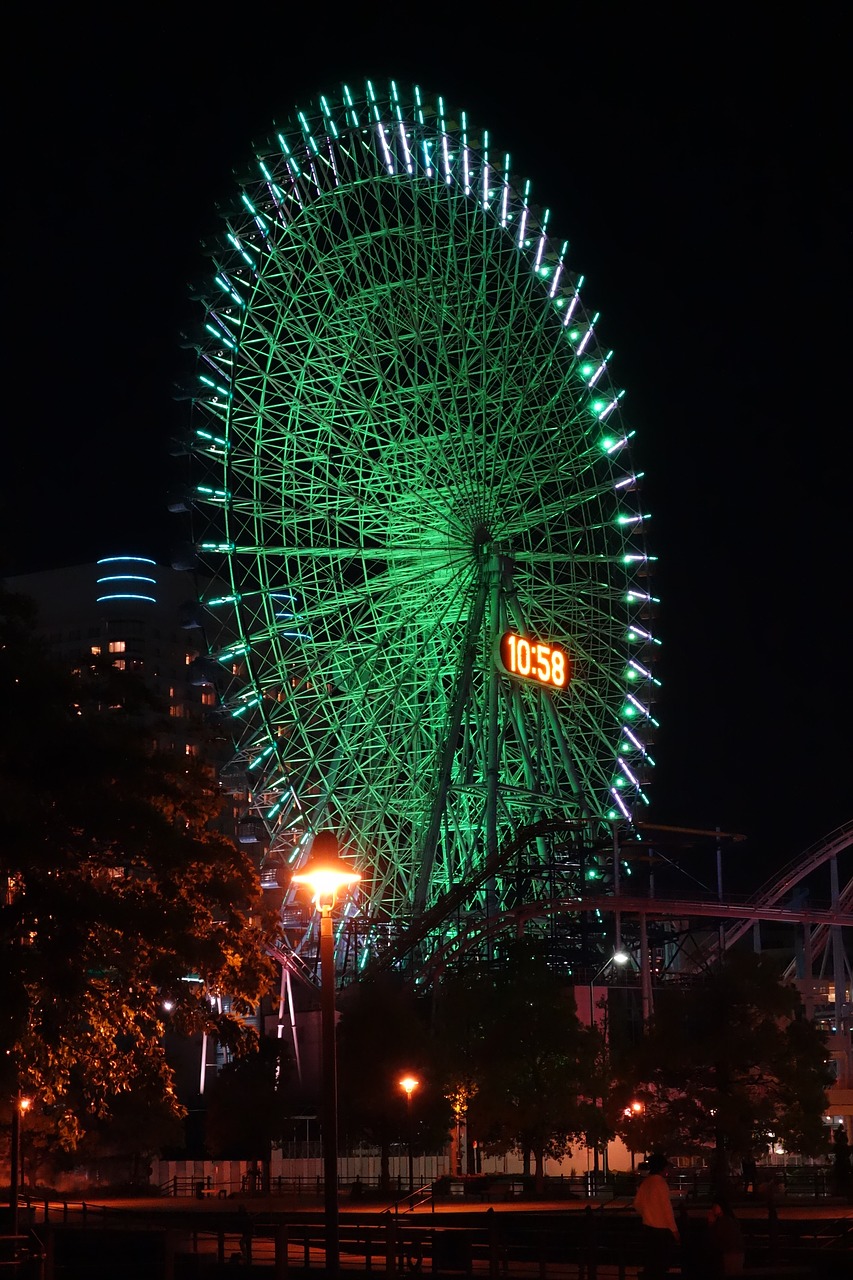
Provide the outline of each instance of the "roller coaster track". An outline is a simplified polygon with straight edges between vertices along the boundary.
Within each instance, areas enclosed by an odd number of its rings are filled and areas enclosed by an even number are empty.
[[[559,915],[598,911],[606,914],[633,915],[650,919],[681,919],[703,918],[733,922],[723,935],[722,951],[734,945],[758,921],[813,925],[812,950],[817,955],[825,946],[832,927],[853,927],[853,879],[844,886],[836,901],[823,907],[783,902],[799,882],[853,844],[853,820],[841,826],[786,865],[775,878],[745,900],[627,895],[620,893],[600,893],[544,899],[526,903],[476,922],[434,952],[427,967],[440,966],[453,954],[511,929],[518,933],[528,921]],[[478,875],[455,887],[404,929],[392,946],[366,966],[366,975],[391,968],[402,956],[416,948],[483,883],[503,867],[532,839],[565,831],[577,825],[567,821],[541,821],[530,826],[482,866]],[[270,951],[280,963],[288,964],[295,975],[316,987],[317,977],[305,960],[280,944]],[[710,941],[706,955],[710,961],[720,952],[720,940]]]
[[[838,909],[809,908],[680,898],[632,897],[621,895],[586,895],[527,904],[480,921],[470,930],[438,948],[430,958],[428,969],[441,968],[455,952],[469,948],[511,930],[518,933],[529,920],[557,915],[596,911],[642,916],[647,918],[684,920],[704,917],[716,920],[736,919],[743,924],[744,933],[755,920],[816,925],[827,934],[833,925],[853,927],[853,884],[845,889],[845,899]]]
[[[585,896],[556,901],[548,907],[550,913],[591,911],[598,910],[613,913],[634,914],[657,918],[712,917],[716,919],[734,919],[739,921],[725,936],[741,937],[755,920],[760,920],[786,923],[808,923],[826,927],[834,925],[853,926],[853,911],[842,908],[822,908],[782,906],[773,904],[678,898],[628,897],[622,895]],[[517,918],[544,913],[539,903],[536,911],[524,908],[514,913]]]
[[[807,876],[853,844],[853,820],[837,828],[825,838],[809,847],[802,855],[792,861],[772,880],[765,883],[748,902],[754,906],[756,914],[742,919],[724,934],[723,949],[727,949],[736,943],[748,930],[752,919],[770,919],[774,917],[760,913],[775,908],[786,895]],[[849,881],[832,907],[845,915],[842,904],[848,908],[853,897],[853,881]],[[825,928],[835,924],[850,924],[850,918],[836,919],[825,919],[819,922]]]
[[[724,933],[723,951],[733,945],[758,921],[814,925],[813,946],[815,955],[825,946],[832,927],[853,927],[853,879],[839,892],[838,901],[825,907],[787,903],[782,901],[802,879],[853,844],[853,821],[843,825],[790,862],[776,878],[742,901],[679,897],[629,896],[622,894],[587,894],[528,903],[478,922],[472,929],[440,947],[431,958],[429,968],[441,968],[455,952],[474,946],[511,929],[518,933],[528,921],[555,915],[596,911],[658,919],[679,919],[708,918],[720,923],[728,920],[735,922]],[[424,920],[404,940],[409,943],[426,935],[434,920]],[[713,941],[706,953],[709,960],[719,953],[719,941]],[[434,909],[436,917],[447,903],[441,903]]]
[[[822,954],[831,936],[829,927],[832,922],[818,924],[811,938],[812,954],[815,959]],[[840,893],[838,903],[839,909],[843,912],[853,911],[853,880],[850,880]],[[784,972],[784,976],[788,981],[795,975],[796,967],[796,957],[790,963]]]

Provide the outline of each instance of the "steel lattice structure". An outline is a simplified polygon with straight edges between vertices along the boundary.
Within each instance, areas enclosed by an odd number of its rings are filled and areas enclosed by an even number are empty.
[[[200,355],[193,450],[214,466],[190,501],[216,518],[198,541],[203,562],[219,583],[202,601],[230,639],[212,650],[223,672],[235,675],[223,702],[238,744],[235,770],[251,811],[266,827],[270,862],[292,868],[305,859],[313,832],[332,827],[365,876],[352,908],[380,946],[384,926],[432,908],[461,884],[476,882],[467,910],[499,908],[525,891],[500,873],[500,848],[546,820],[562,821],[591,845],[631,819],[649,773],[656,651],[639,485],[610,358],[580,297],[584,281],[567,264],[567,244],[549,238],[549,218],[488,137],[438,97],[368,84],[298,112],[255,157],[217,243]],[[563,691],[509,676],[495,661],[496,639],[505,631],[566,650],[572,677]],[[491,858],[495,871],[481,884],[476,874]],[[532,857],[551,856],[540,838]]]

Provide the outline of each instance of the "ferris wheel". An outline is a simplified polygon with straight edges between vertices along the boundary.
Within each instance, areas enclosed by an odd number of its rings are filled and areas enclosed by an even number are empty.
[[[550,220],[487,133],[436,96],[368,82],[299,110],[260,151],[242,183],[217,246],[199,353],[194,448],[212,467],[191,498],[215,518],[197,545],[217,585],[202,600],[228,638],[213,653],[235,680],[224,698],[248,809],[266,828],[270,862],[293,870],[306,859],[314,833],[332,828],[363,874],[358,898],[348,909],[377,924],[428,911],[461,884],[480,885],[472,897],[497,909],[511,889],[498,874],[476,878],[519,833],[549,818],[599,834],[631,818],[645,798],[654,720],[656,640],[643,507],[618,385],[564,242],[550,238]]]

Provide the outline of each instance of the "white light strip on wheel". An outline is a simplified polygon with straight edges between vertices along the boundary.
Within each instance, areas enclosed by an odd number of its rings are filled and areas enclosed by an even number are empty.
[[[452,180],[448,142],[445,119],[445,113],[443,97],[440,96],[438,100],[442,151],[444,166],[445,181],[450,184]]]
[[[640,785],[639,781],[629,768],[621,756],[618,760],[618,764],[632,784],[639,789]]]
[[[462,143],[463,165],[463,180],[464,192],[466,196],[470,194],[471,188],[470,181],[469,158],[469,153],[467,137],[467,119],[465,111],[461,112],[462,126]]]
[[[632,658],[629,661],[629,665],[652,683],[659,687],[661,686],[661,682],[652,675],[653,674]]]
[[[530,190],[530,181],[528,180],[525,184],[523,199],[523,206],[519,226],[519,232],[516,246],[520,249],[524,247],[524,241],[528,212],[527,202]]]
[[[406,170],[410,175],[413,174],[413,163],[400,107],[399,98],[396,83],[392,79],[391,84],[394,111],[396,115],[399,133],[402,145],[405,161]]]
[[[649,755],[642,743],[636,737],[626,725],[622,725],[623,732],[635,747],[648,762],[653,765],[655,763]]]
[[[541,265],[544,248],[547,241],[546,231],[549,215],[549,209],[545,209],[542,220],[541,226],[540,235],[534,267],[535,272],[539,271]]]
[[[564,241],[560,253],[557,267],[555,271],[555,275],[549,293],[549,297],[553,299],[556,295],[560,277],[564,267],[564,257],[568,249],[568,241]]]
[[[488,151],[488,131],[486,130],[483,137],[482,159],[483,165],[482,173],[483,181],[482,208],[487,211],[489,204],[489,174]]]
[[[563,321],[563,326],[567,327],[570,321],[576,307],[579,301],[580,290],[584,282],[585,278],[582,274],[578,280],[573,297]]]
[[[596,312],[585,334],[578,346],[576,350],[577,356],[581,356],[593,333],[594,329],[597,322],[600,317],[600,313]]]
[[[588,384],[589,387],[594,387],[606,367],[607,364],[613,355],[612,349],[604,358],[596,370],[590,378]]]
[[[381,141],[385,159],[387,171],[390,176],[394,174],[393,160],[391,154],[388,144],[384,127],[381,122],[377,122],[377,127]]]
[[[628,809],[623,802],[619,793],[615,788],[611,788],[610,792],[623,815],[629,822],[631,819],[631,815]]]
[[[656,727],[659,727],[658,722],[652,717],[649,709],[639,702],[634,695],[629,692],[626,696],[629,702],[633,704],[648,721]]]

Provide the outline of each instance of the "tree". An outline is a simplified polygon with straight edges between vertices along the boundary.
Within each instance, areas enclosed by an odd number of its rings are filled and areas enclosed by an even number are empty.
[[[168,1100],[160,1094],[148,1095],[135,1088],[111,1098],[110,1115],[89,1125],[74,1153],[66,1156],[66,1163],[77,1169],[84,1165],[97,1172],[99,1181],[110,1183],[117,1181],[141,1188],[148,1185],[151,1158],[169,1148],[180,1148],[183,1137],[183,1123]],[[61,1156],[56,1150],[55,1138],[49,1127],[45,1126],[40,1135],[40,1144],[47,1162],[47,1169],[62,1167]],[[33,1132],[32,1123],[25,1132]],[[51,1117],[45,1116],[48,1126]]]
[[[665,988],[657,995],[655,1016],[631,1066],[634,1088],[646,1110],[633,1127],[639,1146],[682,1152],[710,1152],[719,1177],[724,1178],[730,1162],[775,1139],[801,1154],[814,1155],[825,1149],[823,1114],[830,1077],[824,1036],[806,1018],[796,989],[781,982],[769,959],[745,952],[731,952],[721,964],[682,987]]]
[[[208,1093],[205,1121],[205,1141],[207,1149],[214,1158],[251,1160],[261,1163],[263,1174],[263,1190],[268,1192],[270,1183],[269,1166],[271,1145],[280,1142],[289,1129],[294,1110],[299,1111],[298,1095],[293,1086],[293,1060],[288,1046],[282,1040],[263,1037],[249,1051],[234,1059],[220,1070]]]
[[[443,1094],[434,1060],[428,1009],[412,990],[392,975],[352,985],[343,992],[340,1001],[338,1075],[341,1123],[350,1141],[360,1139],[377,1147],[380,1153],[380,1187],[390,1190],[390,1152],[392,1144],[409,1141],[407,1102],[399,1083],[403,1075],[412,1074],[420,1081],[411,1101],[411,1116],[417,1147],[430,1150],[445,1143],[450,1126],[450,1107]]]
[[[545,1156],[558,1159],[571,1153],[571,1141],[602,1130],[603,1117],[594,1104],[600,1036],[580,1024],[575,1011],[573,988],[549,966],[546,948],[530,938],[508,944],[503,964],[489,971],[479,967],[443,983],[437,1020],[438,1032],[448,1048],[447,1075],[449,1093],[461,1085],[469,1089],[468,1128],[488,1150],[496,1154],[515,1149],[533,1158],[537,1186],[543,1185]]]
[[[4,709],[0,754],[0,873],[7,891],[0,913],[0,954],[6,979],[0,1046],[0,1085],[7,1096],[21,1087],[34,1096],[36,1108],[52,1112],[61,1145],[72,1149],[96,1118],[106,1118],[116,1097],[133,1091],[164,1101],[175,1115],[181,1111],[163,1049],[167,996],[174,1026],[188,1032],[204,1030],[236,1047],[250,1035],[243,1021],[274,979],[260,924],[258,879],[249,859],[216,829],[220,802],[213,779],[195,760],[164,755],[155,748],[157,710],[133,674],[106,668],[71,677],[42,652],[34,635],[31,603],[0,588],[0,680]],[[218,997],[230,996],[228,1013],[218,1012]]]

